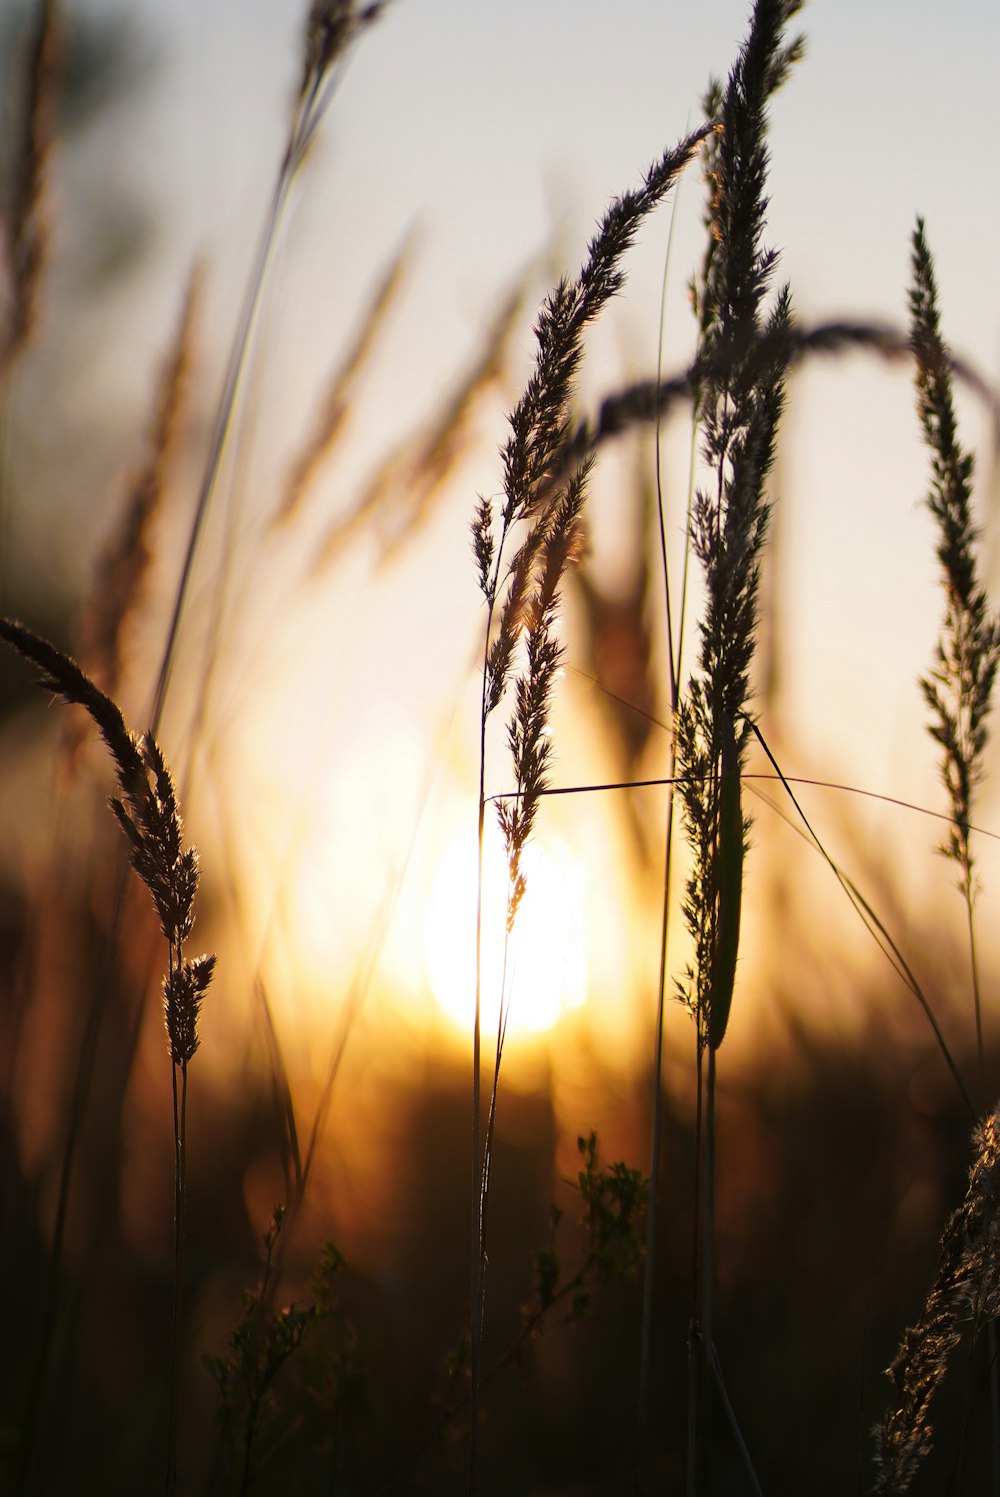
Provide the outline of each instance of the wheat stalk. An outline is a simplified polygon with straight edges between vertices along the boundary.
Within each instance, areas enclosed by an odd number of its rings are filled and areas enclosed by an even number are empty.
[[[193,514],[162,655],[149,718],[152,732],[158,729],[170,683],[180,629],[197,551],[212,501],[256,327],[269,268],[292,187],[314,141],[341,74],[342,65],[356,38],[383,13],[388,0],[378,0],[359,9],[352,0],[314,0],[305,29],[303,72],[288,137],[246,291],[214,417],[208,451]]]
[[[89,599],[83,610],[78,629],[79,651],[89,674],[112,697],[119,691],[123,670],[124,630],[140,603],[153,559],[153,528],[162,504],[171,466],[178,445],[193,353],[194,330],[202,284],[201,266],[196,266],[189,277],[174,334],[156,391],[156,406],[144,461],[130,485],[117,532],[99,560]]]
[[[743,865],[749,824],[742,811],[740,783],[750,731],[746,717],[756,633],[760,557],[769,518],[765,490],[783,404],[792,316],[787,286],[777,293],[765,317],[764,304],[778,255],[763,245],[767,164],[767,102],[804,49],[801,38],[783,44],[784,27],[800,8],[799,0],[756,0],[747,37],[721,99],[720,137],[709,162],[711,243],[696,304],[700,330],[699,355],[706,371],[694,388],[705,462],[712,475],[711,486],[696,491],[690,514],[690,546],[702,569],[706,591],[697,666],[676,708],[674,750],[685,829],[693,860],[682,907],[694,946],[694,958],[677,990],[695,1019],[698,1102],[696,1137],[700,1177],[690,1342],[687,1493],[693,1497],[701,1482],[700,1457],[709,1458],[703,1393],[716,1362],[712,1326],[716,1058],[729,1022],[738,953]]]
[[[163,984],[164,1017],[171,1063],[175,1173],[174,1206],[174,1282],[167,1475],[167,1489],[172,1492],[176,1479],[178,1373],[183,1285],[184,1222],[186,1203],[186,1114],[188,1066],[198,1046],[199,1010],[215,970],[215,955],[187,958],[184,948],[195,924],[194,903],[200,877],[196,849],[184,844],[182,823],[171,776],[158,743],[150,733],[137,737],[130,731],[118,706],[63,651],[17,622],[0,618],[0,636],[40,670],[39,685],[87,711],[97,727],[115,763],[120,793],[109,802],[127,840],[130,862],[149,892],[168,946],[168,969]]]
[[[7,372],[19,349],[29,340],[36,325],[39,289],[49,251],[45,185],[49,159],[55,135],[55,100],[62,50],[62,26],[58,0],[39,0],[31,40],[25,106],[18,147],[14,159],[13,181],[6,213],[6,253],[11,294],[6,324],[0,332],[0,381]]]
[[[312,565],[313,575],[322,574],[365,525],[376,525],[382,533],[381,564],[388,562],[428,519],[436,503],[447,491],[447,483],[478,437],[476,418],[486,397],[494,393],[506,367],[509,347],[525,301],[525,278],[519,280],[499,305],[469,366],[461,372],[455,385],[446,395],[432,422],[413,436],[406,437],[377,466],[354,505],[345,514],[337,516],[320,539]]]
[[[579,548],[579,523],[591,467],[585,456],[560,480],[554,478],[570,428],[570,403],[583,346],[583,333],[624,283],[621,262],[645,217],[663,199],[711,127],[705,125],[651,166],[642,187],[617,199],[607,211],[575,281],[562,280],[546,300],[536,325],[537,356],[534,371],[510,418],[510,434],[502,450],[503,500],[498,517],[490,500],[480,500],[472,525],[473,551],[486,608],[480,724],[478,831],[477,965],[473,1045],[471,1284],[472,1366],[469,1491],[477,1485],[479,1396],[491,1139],[504,1035],[503,1012],[498,1033],[485,1150],[480,1141],[482,860],[485,817],[486,736],[488,720],[502,702],[513,672],[518,644],[526,636],[525,666],[518,677],[508,739],[520,793],[513,809],[500,811],[509,863],[508,929],[515,918],[524,887],[520,855],[533,823],[549,757],[548,706],[561,652],[553,634],[562,579]],[[523,522],[527,532],[509,564],[506,555],[512,532]]]
[[[974,918],[975,881],[970,839],[973,791],[982,773],[982,761],[988,738],[991,699],[1000,653],[1000,622],[989,610],[987,595],[979,578],[976,560],[977,534],[971,511],[974,459],[959,443],[953,403],[950,353],[941,335],[933,260],[927,243],[923,221],[918,219],[912,238],[911,343],[916,364],[915,377],[918,412],[932,464],[932,486],[926,502],[937,524],[937,555],[945,598],[945,614],[932,671],[919,682],[931,715],[929,731],[941,748],[940,774],[950,802],[951,822],[948,837],[940,850],[959,867],[961,893],[966,906],[977,1044],[981,1067],[983,1060],[982,1016]]]
[[[977,1329],[1000,1313],[1000,1109],[994,1109],[974,1132],[975,1153],[965,1200],[950,1218],[943,1235],[939,1265],[920,1318],[905,1334],[888,1374],[896,1387],[897,1402],[875,1429],[876,1494],[880,1497],[897,1497],[908,1490],[920,1466],[932,1448],[931,1402],[946,1372],[950,1355],[960,1340],[964,1324]]]
[[[986,592],[979,579],[976,557],[977,534],[971,512],[974,460],[959,442],[952,395],[952,375],[949,352],[941,334],[936,279],[923,221],[918,218],[912,237],[911,331],[918,415],[931,459],[932,480],[927,504],[937,526],[937,555],[945,598],[944,619],[932,671],[919,682],[931,716],[928,731],[941,748],[940,773],[950,802],[951,818],[947,840],[938,849],[959,868],[959,888],[965,906],[972,995],[980,1073],[984,1066],[983,1026],[975,912],[976,887],[970,841],[973,791],[982,773],[982,761],[987,743],[992,694],[1000,655],[1000,621],[989,610]],[[993,1497],[1000,1493],[1000,1376],[997,1369],[997,1336],[992,1322],[988,1329],[990,1360],[990,1405],[993,1435]]]
[[[298,514],[318,472],[331,459],[347,428],[358,383],[369,363],[400,292],[412,255],[413,237],[410,233],[392,258],[359,321],[357,331],[345,355],[329,381],[308,437],[291,465],[280,502],[269,522],[270,528],[286,525]]]

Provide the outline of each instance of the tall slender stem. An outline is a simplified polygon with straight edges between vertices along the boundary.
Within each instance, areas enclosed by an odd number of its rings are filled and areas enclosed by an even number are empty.
[[[688,1339],[688,1388],[686,1467],[686,1497],[696,1497],[698,1478],[698,1441],[704,1341],[701,1323],[701,1276],[703,1272],[702,1235],[704,1092],[704,1050],[700,1030],[695,1030],[696,1057],[696,1099],[692,1233],[691,1302]]]
[[[170,1379],[170,1403],[166,1492],[171,1495],[176,1489],[177,1444],[179,1421],[179,1369],[183,1303],[184,1222],[186,1201],[186,1116],[187,1064],[172,1064],[172,1090],[175,1164],[174,1193],[174,1231],[173,1236],[174,1270]]]
[[[641,1473],[647,1460],[647,1448],[652,1392],[652,1356],[655,1282],[655,1254],[657,1237],[663,1126],[663,1074],[665,1007],[670,896],[670,875],[674,826],[672,786],[670,787],[666,823],[664,884],[661,920],[660,961],[658,984],[651,1114],[650,1183],[647,1207],[645,1259],[643,1273],[642,1317],[638,1404],[637,1471]],[[669,779],[674,779],[673,751],[671,738]]]
[[[981,996],[972,886],[972,869],[968,866],[965,870],[964,885],[964,894],[966,907],[969,948],[970,979],[973,993],[977,1046],[981,1083],[983,1078],[984,1064],[984,1051],[981,1010]]]
[[[697,411],[693,415],[680,606],[675,648],[661,460],[661,414],[658,409],[655,438],[655,467],[659,544],[664,590],[671,731],[668,746],[667,800],[653,1080],[651,1106],[650,1185],[647,1209],[639,1381],[636,1467],[639,1489],[646,1460],[652,1389],[652,1360],[656,1247],[658,1226],[663,1120],[663,1075],[669,926],[672,892],[671,881],[674,829],[674,781],[676,766],[676,727],[683,654],[683,646],[690,550],[690,527],[695,478]],[[666,265],[661,309],[657,383],[662,383],[662,356],[666,279]],[[676,221],[671,217],[671,236]]]
[[[481,1146],[481,1025],[483,878],[485,823],[485,789],[488,659],[493,616],[492,599],[488,604],[484,647],[480,725],[477,845],[477,883],[475,949],[475,998],[474,1007],[471,1141],[470,1236],[470,1421],[468,1488],[470,1497],[475,1493],[478,1480],[478,1435],[485,1278],[485,1248],[482,1213],[483,1189]]]
[[[701,1248],[702,1265],[701,1278],[701,1301],[700,1314],[704,1362],[708,1365],[709,1348],[713,1345],[714,1253],[716,1140],[716,1048],[709,1046],[708,1051],[704,1148],[704,1182],[702,1200],[702,1212],[703,1218]]]

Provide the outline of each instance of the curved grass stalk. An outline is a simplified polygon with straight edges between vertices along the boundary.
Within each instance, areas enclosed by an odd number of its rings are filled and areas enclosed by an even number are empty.
[[[719,102],[721,136],[710,170],[710,240],[697,299],[701,336],[698,361],[706,371],[692,388],[711,486],[696,493],[691,519],[691,546],[703,570],[706,594],[696,669],[674,713],[674,740],[685,829],[693,860],[682,910],[694,944],[694,960],[678,987],[696,1025],[698,1100],[703,1082],[702,1052],[709,1051],[703,1127],[698,1127],[696,1176],[703,1182],[696,1212],[688,1390],[689,1431],[686,1491],[692,1497],[711,1484],[710,1406],[714,1245],[715,1107],[717,1054],[728,1022],[738,950],[744,849],[748,827],[741,812],[740,779],[749,735],[743,721],[756,645],[760,559],[769,519],[765,485],[773,460],[794,328],[788,287],[778,291],[766,316],[763,311],[778,254],[764,247],[767,103],[803,50],[801,38],[784,44],[784,27],[799,8],[798,0],[756,0],[745,42]]]
[[[916,363],[915,379],[918,413],[932,460],[932,485],[927,502],[938,529],[937,553],[945,596],[945,619],[937,646],[935,668],[919,682],[931,715],[929,731],[941,748],[941,776],[951,801],[952,819],[948,840],[939,850],[958,866],[967,925],[969,966],[981,1084],[985,1066],[979,967],[976,938],[974,867],[968,828],[974,788],[982,773],[982,758],[987,744],[993,689],[1000,658],[1000,620],[989,612],[986,592],[979,579],[975,553],[976,533],[970,509],[974,458],[959,445],[952,396],[950,356],[940,332],[936,279],[922,219],[918,219],[912,238],[911,340]],[[993,1494],[1000,1497],[1000,1375],[997,1368],[997,1332],[992,1318],[988,1328]]]
[[[662,901],[651,1107],[650,1186],[647,1208],[639,1372],[636,1465],[637,1483],[642,1483],[651,1407],[656,1246],[658,1229],[663,1117],[662,1087],[668,960],[669,915],[672,898],[671,876],[675,825],[673,783],[675,764],[675,730],[682,662],[689,576],[691,521],[695,484],[697,441],[697,401],[693,405],[680,600],[675,648],[662,473],[662,424],[665,410],[658,407],[655,416],[655,479],[660,558],[663,578],[671,720],[668,744],[668,799],[665,821],[663,894]],[[674,212],[671,219],[662,283],[656,381],[658,390],[663,384],[663,355],[667,282],[673,233],[676,220]],[[704,150],[710,154],[718,137],[707,136]],[[705,108],[706,119],[713,120],[717,110]]]
[[[569,410],[585,330],[622,286],[620,263],[644,218],[664,198],[706,134],[707,126],[664,154],[648,171],[642,188],[622,195],[607,211],[576,280],[561,282],[545,301],[536,329],[538,348],[534,372],[510,419],[510,435],[503,451],[504,499],[496,526],[491,502],[480,500],[473,523],[473,547],[487,611],[483,653],[480,725],[476,986],[473,1031],[472,1134],[472,1218],[470,1227],[471,1413],[468,1489],[474,1495],[478,1482],[478,1432],[486,1258],[485,1207],[488,1202],[489,1159],[481,1154],[482,867],[485,823],[487,721],[505,696],[518,646],[525,640],[527,662],[516,683],[516,703],[508,734],[520,796],[504,825],[512,888],[507,920],[513,922],[524,885],[518,859],[531,830],[550,754],[547,733],[548,702],[561,652],[553,634],[562,578],[579,547],[580,520],[591,463],[586,454],[553,479],[570,428]],[[505,551],[515,526],[528,532],[509,563]]]
[[[7,129],[16,139],[10,161],[7,191],[4,259],[8,294],[0,329],[0,389],[4,384],[16,357],[31,337],[36,325],[40,285],[51,255],[45,199],[49,160],[55,139],[59,84],[65,38],[60,0],[39,0],[29,40],[23,107],[19,119],[7,121]]]
[[[662,380],[641,380],[604,398],[591,418],[581,420],[568,434],[550,481],[554,483],[584,456],[639,425],[653,424],[677,405],[694,402],[704,381],[724,376],[725,362],[717,353],[702,352],[687,369]],[[765,328],[738,349],[749,358],[755,353],[763,362],[772,359],[783,363],[789,372],[814,357],[836,357],[852,350],[870,353],[893,365],[913,360],[909,336],[897,328],[882,322],[836,320],[804,328],[795,323],[779,328]],[[982,402],[995,426],[1000,427],[1000,393],[971,365],[949,352],[947,366],[951,373]]]
[[[982,758],[987,744],[993,687],[1000,658],[1000,621],[989,612],[986,592],[979,579],[975,552],[976,532],[971,513],[973,458],[959,444],[953,403],[950,356],[940,332],[934,267],[922,220],[918,220],[912,239],[911,344],[914,355],[918,413],[932,461],[932,486],[926,502],[938,526],[937,554],[945,598],[945,614],[933,671],[919,682],[931,715],[929,732],[941,749],[941,776],[952,806],[951,832],[939,851],[958,865],[969,934],[970,976],[980,1068],[984,1060],[980,989],[974,921],[975,876],[968,829],[974,789],[982,773]]]
[[[214,971],[215,955],[189,959],[183,953],[194,924],[194,901],[199,879],[197,853],[183,844],[182,826],[173,783],[160,749],[151,733],[137,739],[129,730],[117,705],[104,694],[68,656],[18,623],[0,619],[0,636],[40,670],[40,685],[88,711],[114,760],[121,794],[109,803],[127,839],[130,862],[149,891],[168,947],[168,971],[163,985],[165,1021],[171,1058],[175,1163],[174,1220],[174,1288],[172,1318],[169,1423],[166,1488],[169,1494],[176,1486],[180,1333],[183,1297],[183,1254],[186,1193],[186,1119],[187,1067],[198,1046],[198,1015]]]
[[[198,278],[197,266],[189,280],[171,349],[157,390],[156,409],[146,460],[131,487],[128,504],[117,540],[104,556],[89,604],[84,608],[80,628],[84,661],[92,677],[112,697],[119,686],[122,628],[137,600],[148,563],[148,530],[162,498],[168,464],[174,448],[188,364]],[[78,1145],[89,1098],[90,1083],[111,986],[126,893],[128,866],[123,856],[115,875],[109,922],[96,979],[90,995],[76,1059],[59,1168],[55,1208],[39,1338],[26,1401],[21,1440],[23,1454],[20,1481],[28,1481],[59,1307],[66,1228]],[[138,1041],[141,1003],[136,1010],[125,1048],[131,1056]],[[72,753],[75,743],[71,729],[64,738],[65,752]]]
[[[254,259],[214,417],[209,447],[187,540],[149,716],[151,733],[158,730],[174,665],[178,636],[198,546],[212,501],[258,319],[267,276],[292,186],[313,142],[340,78],[348,50],[361,30],[378,18],[388,0],[380,0],[357,11],[352,0],[314,0],[307,26],[304,73],[288,139]]]
[[[338,63],[360,30],[379,16],[384,6],[381,1],[356,12],[351,0],[315,0],[309,19],[303,81],[287,147],[248,288],[219,401],[207,461],[197,499],[149,715],[149,728],[145,741],[152,743],[159,729],[195,556],[213,493],[252,336],[268,266],[290,188],[314,138],[339,76]],[[33,1441],[35,1424],[45,1379],[56,1311],[55,1281],[60,1271],[60,1251],[76,1154],[76,1139],[87,1102],[104,1011],[102,1000],[92,1005],[81,1049],[71,1105],[69,1131],[61,1165],[56,1218],[56,1249],[41,1340],[25,1432],[28,1447]],[[184,1195],[186,1064],[178,1088],[175,1077],[174,1108],[175,1180],[179,1181],[180,1209],[175,1215],[175,1293],[179,1293]],[[176,1355],[180,1310],[175,1303],[169,1469],[173,1469],[176,1445]],[[115,947],[124,890],[124,872],[116,893],[113,921],[107,942],[106,963],[110,967]],[[182,981],[184,967],[171,967],[171,980]],[[26,1481],[32,1453],[28,1451],[21,1478]],[[56,14],[56,7],[46,0],[45,17]]]

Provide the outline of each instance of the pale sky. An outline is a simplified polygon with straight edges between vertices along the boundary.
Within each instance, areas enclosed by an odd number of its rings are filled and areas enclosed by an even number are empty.
[[[269,380],[253,401],[243,460],[252,503],[270,503],[268,472],[303,437],[314,396],[386,262],[414,224],[419,238],[405,293],[356,422],[358,442],[322,502],[337,504],[369,465],[406,434],[468,359],[511,280],[555,237],[561,270],[576,271],[605,205],[694,124],[709,74],[727,74],[749,13],[748,0],[602,5],[593,0],[399,0],[357,46],[299,185],[273,278],[265,322]],[[1000,6],[974,0],[813,0],[799,18],[808,52],[773,107],[770,232],[803,321],[849,314],[905,323],[910,232],[920,212],[936,257],[945,337],[990,380],[1000,380],[1000,202],[992,156],[1000,131]],[[919,507],[927,482],[907,374],[855,358],[807,373],[792,389],[781,465],[790,698],[801,745],[797,769],[924,799],[935,794],[934,752],[920,740],[923,711],[915,679],[927,666],[939,615],[929,526]],[[132,25],[149,62],[138,85],[81,144],[67,166],[124,188],[151,211],[154,236],[145,262],[85,319],[73,353],[97,420],[106,424],[110,384],[122,434],[138,431],[192,257],[208,257],[207,345],[220,366],[281,155],[288,109],[298,78],[302,5],[285,0],[91,0],[92,8]],[[305,652],[325,630],[341,675],[325,713],[368,697],[375,726],[357,733],[362,759],[373,742],[408,742],[421,692],[433,688],[436,727],[456,700],[478,617],[466,531],[476,492],[496,491],[502,409],[453,501],[402,571],[373,585],[363,559],[351,561],[329,607],[313,595],[283,624]],[[596,339],[584,386],[596,396],[625,375],[655,371],[661,276],[671,214],[661,210],[630,258],[627,291]],[[700,194],[694,172],[682,187],[669,274],[665,367],[677,368],[692,345],[684,288],[701,251]],[[258,665],[268,721],[295,719],[268,694],[283,685],[282,645]],[[979,408],[962,398],[970,446],[987,434]],[[514,343],[528,372],[533,312]],[[421,772],[410,763],[393,776],[416,794]],[[397,613],[385,623],[388,596],[409,620],[402,653]],[[263,629],[268,598],[257,596],[255,625]],[[683,442],[667,463],[685,470]]]

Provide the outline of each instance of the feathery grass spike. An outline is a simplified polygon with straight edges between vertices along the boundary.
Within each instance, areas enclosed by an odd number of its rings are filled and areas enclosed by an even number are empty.
[[[939,1266],[919,1320],[906,1332],[888,1373],[897,1390],[897,1402],[875,1429],[876,1497],[896,1497],[908,1491],[918,1470],[932,1447],[931,1402],[945,1375],[949,1358],[961,1338],[963,1325],[982,1326],[1000,1315],[1000,1283],[996,1263],[996,1244],[1000,1226],[1000,1110],[995,1109],[974,1132],[975,1153],[964,1203],[951,1216],[943,1234]]]
[[[684,901],[684,914],[695,941],[695,964],[681,993],[696,1018],[702,1043],[721,1044],[729,1014],[738,940],[744,828],[736,805],[746,735],[735,740],[733,725],[747,707],[756,639],[760,558],[769,520],[765,484],[774,457],[777,428],[784,402],[784,380],[795,342],[789,289],[779,289],[766,316],[763,308],[778,254],[762,245],[765,207],[767,101],[803,48],[800,40],[782,46],[783,27],[799,7],[794,0],[757,0],[748,37],[726,87],[722,103],[722,133],[712,154],[710,220],[713,239],[697,301],[702,336],[693,386],[703,433],[703,454],[713,482],[696,493],[692,509],[691,546],[704,571],[706,595],[697,668],[677,716],[677,762],[688,837],[696,857]],[[720,782],[717,771],[720,752],[734,764]]]
[[[0,636],[42,671],[38,684],[86,710],[98,728],[114,760],[122,794],[109,802],[128,840],[131,863],[149,891],[170,949],[170,969],[164,985],[165,1016],[172,1061],[185,1067],[197,1047],[197,1015],[214,970],[215,956],[189,961],[183,958],[183,944],[194,926],[194,902],[199,876],[196,850],[183,847],[182,824],[171,777],[157,743],[149,734],[138,739],[131,733],[118,706],[98,688],[68,655],[18,622],[0,618]]]
[[[731,1011],[739,944],[745,835],[739,785],[748,733],[734,727],[747,716],[757,635],[760,562],[770,514],[765,487],[774,456],[794,333],[789,288],[779,289],[765,308],[778,253],[764,245],[768,101],[802,50],[802,42],[783,43],[784,26],[799,7],[797,0],[755,0],[748,34],[721,98],[721,134],[709,158],[709,245],[696,301],[700,336],[697,361],[706,371],[691,383],[707,477],[689,506],[688,546],[701,565],[705,593],[696,666],[675,711],[675,769],[692,863],[681,907],[695,953],[678,990],[696,1025],[698,1095],[697,1174],[688,1394],[687,1497],[711,1485],[712,1448],[705,1414],[712,1391],[713,1341],[716,1061]],[[649,1410],[651,1311],[644,1318],[640,1398],[640,1443],[644,1443]],[[662,925],[661,974],[666,972],[666,915]],[[657,1075],[654,1109],[659,1106],[660,1082]]]
[[[186,1212],[186,1111],[188,1066],[198,1046],[198,1021],[201,1004],[214,973],[215,955],[186,959],[183,946],[194,925],[194,899],[198,884],[198,864],[195,849],[183,847],[182,826],[172,779],[158,745],[150,733],[138,739],[131,733],[117,704],[99,689],[69,656],[19,623],[0,618],[0,636],[42,671],[40,684],[69,702],[84,707],[96,724],[116,764],[121,797],[112,797],[111,806],[128,840],[130,861],[150,892],[169,950],[168,971],[163,983],[164,1015],[172,1068],[174,1147],[174,1288],[169,1386],[170,1402],[166,1491],[176,1489],[179,1404],[179,1371],[182,1318],[184,1221]]]
[[[1000,622],[989,612],[987,596],[978,578],[975,551],[977,534],[970,510],[974,459],[959,443],[953,404],[951,358],[940,332],[934,267],[922,220],[918,220],[912,240],[911,343],[916,362],[915,378],[919,417],[932,459],[932,485],[926,502],[938,526],[937,554],[946,596],[945,617],[933,671],[921,680],[921,687],[932,716],[930,731],[942,749],[941,775],[950,799],[953,822],[943,853],[959,863],[963,892],[969,900],[973,893],[973,864],[969,843],[972,798],[988,736],[988,718],[1000,651]]]
[[[503,699],[521,634],[525,635],[524,666],[517,677],[508,740],[519,792],[509,807],[503,802],[498,810],[509,860],[507,930],[512,929],[525,888],[521,858],[545,784],[551,748],[548,732],[549,701],[562,651],[555,633],[562,579],[580,550],[580,520],[592,462],[587,454],[564,467],[562,450],[571,431],[570,402],[583,348],[583,332],[624,283],[621,261],[643,221],[666,194],[713,126],[709,123],[651,165],[641,188],[624,194],[608,208],[576,280],[563,279],[545,301],[536,326],[536,366],[510,418],[510,435],[502,451],[503,501],[496,517],[491,503],[480,501],[472,524],[473,552],[487,609],[482,674],[478,819],[480,865],[477,901],[477,964],[473,1051],[472,1132],[471,1357],[469,1492],[477,1489],[479,1396],[485,1295],[486,1231],[493,1131],[506,1019],[501,1010],[488,1120],[481,1148],[481,969],[482,875],[487,721]],[[524,521],[528,532],[509,566],[504,552],[512,530]]]

